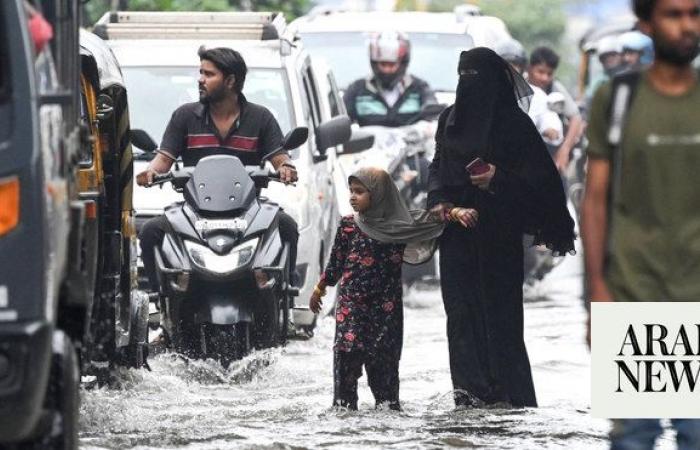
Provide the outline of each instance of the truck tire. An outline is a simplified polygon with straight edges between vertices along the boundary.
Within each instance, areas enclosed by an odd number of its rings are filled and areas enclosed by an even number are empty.
[[[33,441],[20,444],[18,448],[22,450],[48,449],[53,450],[73,450],[78,448],[79,381],[80,377],[77,354],[71,341],[63,331],[58,330],[54,332],[50,376],[46,394],[44,408],[48,413],[50,422],[44,434]]]

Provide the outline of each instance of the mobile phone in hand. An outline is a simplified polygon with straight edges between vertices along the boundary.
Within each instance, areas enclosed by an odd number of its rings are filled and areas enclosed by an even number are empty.
[[[489,164],[484,161],[479,157],[477,157],[468,164],[465,168],[468,173],[472,176],[484,174],[490,170]]]

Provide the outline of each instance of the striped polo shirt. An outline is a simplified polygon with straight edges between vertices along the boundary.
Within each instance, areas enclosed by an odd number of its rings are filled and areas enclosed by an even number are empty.
[[[279,124],[267,108],[247,101],[244,95],[239,94],[240,113],[239,117],[226,135],[221,136],[211,117],[207,106],[199,102],[185,104],[175,110],[167,126],[158,152],[174,159],[181,157],[185,166],[194,166],[203,157],[214,155],[233,155],[238,157],[244,165],[258,165],[262,157],[281,146],[283,137]]]

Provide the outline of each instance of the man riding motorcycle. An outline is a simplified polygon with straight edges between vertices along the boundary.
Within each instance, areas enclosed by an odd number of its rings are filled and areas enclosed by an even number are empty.
[[[181,157],[185,166],[195,166],[202,157],[215,155],[233,155],[238,157],[244,165],[257,165],[265,155],[281,147],[283,136],[277,121],[267,108],[247,101],[242,92],[248,67],[239,52],[228,48],[200,49],[199,102],[188,103],[175,110],[167,127],[159,149],[146,170],[137,175],[137,184],[150,187],[156,174],[167,172],[177,158]],[[139,234],[143,264],[153,292],[159,291],[155,265],[155,248],[162,243],[168,224],[166,216],[159,216],[145,223]],[[280,218],[279,227],[281,239],[290,245],[290,279],[294,282],[298,234],[297,224],[292,217],[282,212]],[[292,183],[297,180],[297,172],[286,151],[280,151],[269,159],[283,182]]]
[[[369,77],[357,80],[348,87],[344,94],[344,100],[348,114],[352,120],[361,126],[376,125],[390,127],[398,127],[411,124],[420,111],[422,106],[428,103],[437,103],[435,94],[426,82],[408,73],[407,68],[410,61],[410,42],[404,33],[393,31],[385,31],[372,36],[369,47],[370,61],[373,74]]]
[[[604,83],[626,68],[626,64],[624,61],[620,36],[614,35],[602,37],[596,46],[596,53],[603,70],[600,74],[593,79],[587,89],[585,95],[588,103],[595,93],[596,90]]]
[[[344,94],[344,100],[348,114],[352,121],[362,126],[380,126],[392,128],[406,127],[403,138],[407,145],[424,149],[406,160],[408,171],[401,176],[410,188],[407,195],[413,200],[426,190],[427,173],[429,162],[425,156],[425,143],[431,141],[435,131],[435,123],[424,120],[416,122],[424,105],[437,103],[434,92],[425,81],[408,73],[407,68],[410,61],[411,48],[410,42],[404,33],[393,31],[383,31],[372,36],[369,47],[370,64],[373,72],[369,77],[357,80],[348,87]]]
[[[654,53],[652,38],[636,30],[624,32],[621,36],[620,34],[619,40],[622,52],[622,60],[626,70],[638,70],[652,63]]]

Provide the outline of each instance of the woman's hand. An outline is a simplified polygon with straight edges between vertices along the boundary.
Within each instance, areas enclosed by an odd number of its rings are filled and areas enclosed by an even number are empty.
[[[309,308],[314,314],[318,314],[321,310],[322,306],[323,305],[321,296],[315,292],[311,295],[311,297],[309,303]]]
[[[494,175],[497,167],[492,164],[488,164],[489,166],[489,170],[483,174],[475,175],[471,175],[470,178],[471,183],[480,189],[488,191],[490,186],[490,183]]]
[[[453,208],[450,213],[450,216],[460,223],[460,224],[466,228],[471,228],[477,225],[478,219],[478,213],[475,209],[469,208]]]
[[[448,214],[449,211],[452,207],[452,205],[448,203],[439,203],[430,210],[430,213],[439,220],[443,222],[449,219]]]

